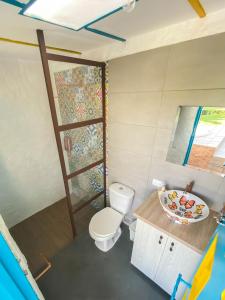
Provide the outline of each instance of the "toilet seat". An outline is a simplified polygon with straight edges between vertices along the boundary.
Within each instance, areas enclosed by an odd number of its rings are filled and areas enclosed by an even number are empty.
[[[117,231],[122,221],[123,217],[123,215],[113,209],[109,207],[106,207],[94,215],[91,220],[89,226],[89,230],[90,234],[99,240],[111,238]]]
[[[117,242],[119,240],[122,231],[120,225],[122,221],[124,216],[130,211],[131,206],[134,196],[134,191],[130,188],[122,184],[116,183],[112,183],[109,187],[109,196],[110,206],[103,209],[94,215],[91,220],[89,224],[89,232],[90,236],[95,242],[96,247],[102,251],[105,252],[109,251]]]

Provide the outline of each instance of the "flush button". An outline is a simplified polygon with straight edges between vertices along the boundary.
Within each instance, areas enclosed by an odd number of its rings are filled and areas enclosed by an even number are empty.
[[[123,187],[119,187],[120,190],[123,190]]]

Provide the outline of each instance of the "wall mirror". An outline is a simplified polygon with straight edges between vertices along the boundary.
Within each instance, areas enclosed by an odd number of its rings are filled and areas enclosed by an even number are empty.
[[[167,161],[189,167],[208,171],[224,177],[225,175],[225,107],[206,107],[201,106],[197,107],[185,106],[180,106],[178,109],[167,155]]]

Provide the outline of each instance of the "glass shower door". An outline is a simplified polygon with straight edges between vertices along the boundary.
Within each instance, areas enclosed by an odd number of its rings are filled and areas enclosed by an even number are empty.
[[[49,66],[56,110],[65,164],[73,212],[75,212],[104,193],[104,129],[102,88],[102,68],[98,66],[93,66],[67,63],[55,61],[49,61]]]
[[[43,67],[51,112],[61,166],[70,214],[71,221],[75,234],[75,228],[73,214],[85,206],[101,196],[105,206],[106,198],[106,155],[105,122],[105,63],[47,53],[46,50],[43,32],[38,31],[38,38]]]

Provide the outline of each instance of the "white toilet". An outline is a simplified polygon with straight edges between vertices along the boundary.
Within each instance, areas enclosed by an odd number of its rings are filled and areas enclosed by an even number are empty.
[[[102,251],[106,252],[111,249],[119,238],[121,234],[121,230],[120,225],[122,221],[124,216],[128,213],[131,207],[134,195],[134,191],[130,188],[126,186],[119,183],[114,183],[110,185],[109,190],[110,206],[112,207],[107,207],[96,213],[92,218],[89,225],[89,231],[90,235],[95,241],[96,246]]]

